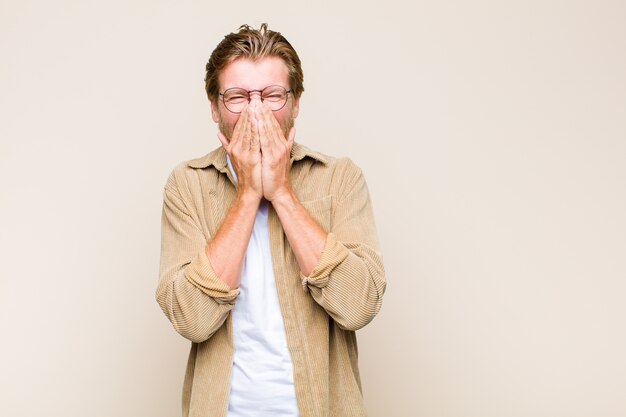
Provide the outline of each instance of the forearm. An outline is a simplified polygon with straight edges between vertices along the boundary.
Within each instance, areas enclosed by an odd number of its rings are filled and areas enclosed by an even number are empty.
[[[224,221],[212,240],[206,245],[205,250],[211,265],[217,276],[232,289],[238,288],[240,283],[240,271],[253,228],[260,201],[258,197],[241,191],[237,196]]]
[[[195,221],[199,214],[188,209],[176,186],[175,175],[172,174],[164,191],[164,201],[161,221],[162,225],[161,259],[159,271],[159,284],[155,295],[159,305],[174,327],[180,334],[192,341],[198,343],[208,339],[223,323],[234,304],[240,290],[232,289],[216,275],[211,266],[205,250],[207,237]]]
[[[300,276],[304,287],[320,306],[324,308],[340,327],[347,330],[357,330],[371,321],[380,309],[386,285],[385,274],[374,221],[373,210],[364,176],[360,170],[349,160],[342,160],[337,168],[336,183],[343,185],[338,189],[333,189],[328,192],[332,202],[321,204],[323,200],[317,200],[320,204],[306,203],[306,208],[314,219],[319,219],[320,223],[328,233],[318,262],[311,271]]]
[[[326,241],[327,233],[316,222],[302,205],[293,193],[289,192],[283,194],[271,202],[276,211],[293,252],[303,275],[308,276],[319,262]]]

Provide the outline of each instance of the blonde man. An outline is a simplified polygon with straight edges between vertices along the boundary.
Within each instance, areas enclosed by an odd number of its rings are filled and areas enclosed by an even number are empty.
[[[295,141],[294,123],[304,89],[301,63],[295,50],[281,34],[270,30],[265,23],[258,30],[245,25],[236,33],[228,34],[214,50],[206,66],[206,89],[221,146],[204,156],[177,165],[165,184],[162,223],[162,249],[157,301],[177,332],[192,342],[183,389],[183,415],[192,417],[315,416],[341,417],[365,416],[357,359],[356,331],[369,323],[380,310],[386,283],[368,190],[362,171],[347,158],[338,159],[316,152]]]

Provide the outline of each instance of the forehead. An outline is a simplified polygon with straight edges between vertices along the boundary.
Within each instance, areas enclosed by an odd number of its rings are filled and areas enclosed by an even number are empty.
[[[238,87],[248,90],[259,90],[271,85],[280,85],[289,88],[288,73],[288,69],[285,63],[281,58],[275,57],[268,57],[257,60],[252,60],[245,58],[240,58],[227,65],[219,74],[218,79],[221,92],[229,88]]]

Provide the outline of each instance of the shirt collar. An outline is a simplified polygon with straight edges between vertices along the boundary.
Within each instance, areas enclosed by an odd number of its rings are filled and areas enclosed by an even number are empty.
[[[228,170],[227,165],[227,154],[222,145],[220,147],[212,151],[205,156],[188,161],[187,163],[189,167],[201,169],[206,168],[212,165],[221,172]],[[291,163],[302,160],[306,157],[309,157],[326,165],[328,161],[327,157],[320,153],[312,150],[294,141],[291,152]]]

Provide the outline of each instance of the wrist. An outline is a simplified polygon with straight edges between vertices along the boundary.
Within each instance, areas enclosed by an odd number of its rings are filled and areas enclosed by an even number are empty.
[[[271,201],[273,206],[292,206],[297,199],[292,189],[285,189],[282,191],[276,192],[272,197]]]
[[[258,207],[263,196],[258,193],[254,190],[250,188],[244,189],[239,189],[237,193],[236,199],[241,203],[246,206],[253,206]]]

